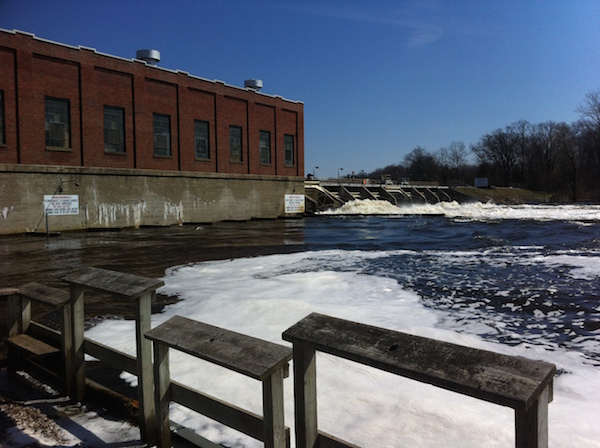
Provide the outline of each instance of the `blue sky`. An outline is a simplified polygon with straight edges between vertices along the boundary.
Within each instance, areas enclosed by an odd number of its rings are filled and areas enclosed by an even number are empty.
[[[586,93],[600,88],[600,0],[505,0],[289,1],[224,0],[220,1],[128,1],[0,0],[0,28],[27,31],[37,36],[124,57],[134,57],[137,49],[152,48],[161,51],[161,66],[240,86],[249,78],[263,79],[263,92],[305,102],[305,162],[307,174],[317,165],[317,177],[336,176],[340,167],[344,174],[400,163],[407,152],[420,145],[432,153],[456,140],[474,144],[482,135],[521,119],[536,123],[550,120],[572,122],[579,118],[574,108],[582,102]]]

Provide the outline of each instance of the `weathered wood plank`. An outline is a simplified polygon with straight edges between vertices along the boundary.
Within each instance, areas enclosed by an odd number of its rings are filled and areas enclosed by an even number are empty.
[[[265,448],[284,448],[289,447],[289,439],[286,439],[286,434],[284,420],[284,394],[283,379],[284,381],[283,369],[279,369],[272,375],[263,382],[263,409],[264,431],[265,437],[264,444]]]
[[[18,289],[17,288],[7,287],[3,287],[5,288],[0,288],[0,298],[7,297],[11,296],[18,293]]]
[[[70,299],[69,293],[63,290],[47,286],[34,282],[30,282],[23,285],[18,289],[20,295],[34,301],[47,304],[57,308],[66,305]]]
[[[18,294],[18,289],[9,288],[11,289],[5,288],[2,295],[5,300],[6,324],[8,338],[23,332],[23,320],[22,313],[21,298]]]
[[[320,431],[318,433],[317,444],[315,445],[321,448],[361,448],[357,445],[352,444],[341,439],[324,432]]]
[[[154,390],[155,398],[154,404],[156,416],[156,422],[157,434],[156,441],[159,448],[171,448],[171,435],[169,413],[169,407],[171,399],[171,385],[169,363],[169,348],[161,344],[153,344],[154,354],[154,370],[155,386]]]
[[[175,316],[147,333],[146,337],[152,340],[235,371],[255,379],[263,381],[277,370],[285,366],[292,357],[292,348],[259,339],[179,316]]]
[[[317,404],[316,354],[314,349],[311,345],[300,342],[295,342],[293,350],[294,386],[294,394],[296,441],[296,446],[300,448],[305,447],[316,447],[318,435]]]
[[[85,338],[85,352],[95,358],[99,359],[107,364],[127,372],[135,375],[137,372],[137,360],[135,356],[122,352],[108,346],[92,340],[88,338]]]
[[[264,437],[264,424],[261,416],[191,388],[175,381],[171,380],[171,400],[212,419],[258,440],[263,441]],[[289,438],[289,428],[286,428],[287,433]]]
[[[140,409],[140,428],[143,440],[150,444],[155,441],[157,434],[154,403],[154,374],[152,362],[152,357],[153,349],[151,341],[143,336],[151,329],[151,306],[152,292],[148,290],[137,298],[135,307],[136,321],[136,328],[135,333],[136,345],[137,368],[139,411]]]
[[[53,354],[60,353],[59,349],[26,334],[19,334],[8,339],[7,340],[10,345],[32,355],[40,357]]]
[[[516,448],[544,448],[548,447],[548,408],[549,396],[551,385],[544,390],[535,404],[527,411],[516,411],[515,416],[515,422]]]
[[[134,275],[93,267],[86,267],[62,278],[71,285],[76,285],[93,290],[101,292],[107,292],[118,296],[122,298],[135,299],[141,296],[147,292],[153,291],[164,285],[163,281],[157,279]]]
[[[82,287],[75,284],[70,284],[70,305],[71,311],[69,315],[71,320],[70,327],[72,333],[71,338],[71,349],[67,354],[66,366],[72,366],[66,373],[66,382],[68,394],[77,401],[82,401],[85,391],[85,380],[86,376],[85,367],[84,310],[84,291]]]
[[[515,409],[525,411],[535,404],[542,391],[551,384],[556,368],[553,364],[481,350],[348,321],[313,313],[284,332],[282,338],[295,344],[299,342],[312,345],[317,350],[339,356],[393,373]]]

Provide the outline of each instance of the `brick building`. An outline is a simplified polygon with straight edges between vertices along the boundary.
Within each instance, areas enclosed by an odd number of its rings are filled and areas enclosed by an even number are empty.
[[[43,40],[25,33],[0,30],[0,163],[126,168],[244,174],[303,176],[303,104],[254,91],[196,77],[184,72],[160,68],[139,60],[109,56],[84,47],[74,47]]]
[[[261,192],[285,182],[281,193],[304,193],[300,184],[304,171],[303,104],[245,88],[231,86],[219,81],[211,81],[177,70],[165,69],[144,61],[102,54],[93,49],[48,41],[23,32],[0,30],[0,174],[6,174],[0,181],[0,209],[6,222],[8,214],[25,205],[9,191],[13,173],[64,173],[57,181],[63,183],[66,171],[79,179],[88,175],[133,176],[160,177],[162,173],[172,178],[178,175],[203,182],[202,190],[211,179],[217,178],[226,183],[212,188],[229,190],[228,180],[238,184],[240,189],[255,189],[254,200],[265,200]],[[279,205],[276,212],[254,211],[238,219],[284,214]],[[210,213],[208,221],[230,218],[222,213]],[[193,216],[194,221],[203,221],[205,216]],[[90,227],[94,225],[78,223],[75,227]],[[244,179],[253,185],[241,186]],[[212,200],[219,200],[216,192]]]

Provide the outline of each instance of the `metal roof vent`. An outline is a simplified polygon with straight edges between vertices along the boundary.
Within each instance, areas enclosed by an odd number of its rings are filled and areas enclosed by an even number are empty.
[[[245,88],[248,88],[253,90],[258,91],[263,88],[263,84],[262,80],[256,79],[248,79],[250,80],[245,80],[244,84]]]
[[[150,49],[143,49],[137,51],[136,56],[137,59],[145,61],[148,65],[155,66],[160,60],[160,53],[158,50]]]

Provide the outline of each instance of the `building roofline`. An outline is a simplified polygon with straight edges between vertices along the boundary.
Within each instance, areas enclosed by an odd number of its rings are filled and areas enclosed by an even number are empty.
[[[303,101],[287,99],[279,95],[263,93],[250,88],[242,87],[228,84],[220,80],[212,80],[199,76],[190,74],[189,72],[177,69],[171,69],[149,64],[145,61],[135,58],[127,58],[98,51],[94,48],[80,45],[76,46],[39,37],[32,33],[15,29],[11,30],[0,28],[0,32],[4,33],[17,35],[18,34],[26,36],[41,42],[59,46],[74,50],[83,51],[90,51],[99,56],[113,58],[125,62],[138,63],[143,64],[150,68],[176,74],[184,75],[190,78],[199,80],[210,83],[223,85],[227,87],[275,99],[279,99],[287,102],[304,105]]]

